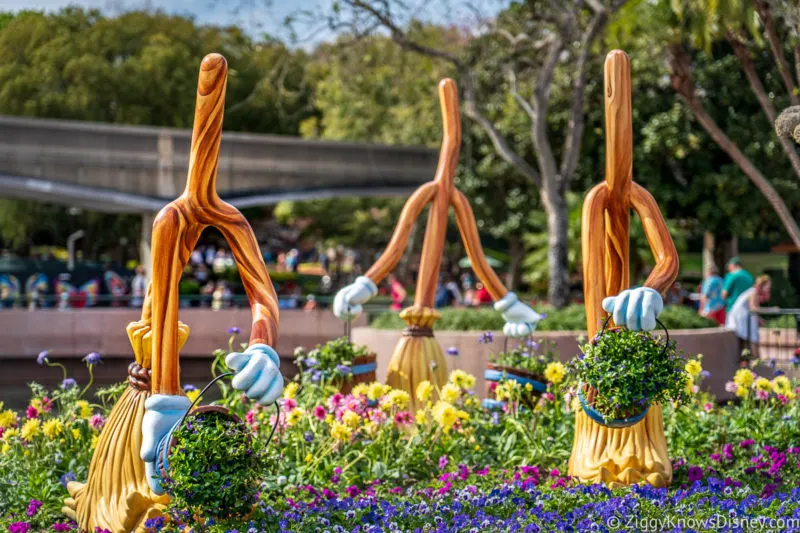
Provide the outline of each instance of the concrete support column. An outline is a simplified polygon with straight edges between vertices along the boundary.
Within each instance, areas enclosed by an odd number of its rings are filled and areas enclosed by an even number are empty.
[[[145,276],[148,284],[150,280],[152,266],[151,257],[151,243],[153,223],[155,218],[155,213],[147,213],[142,215],[142,225],[139,246],[139,263],[145,267],[146,272]]]
[[[165,130],[160,132],[158,138],[158,163],[157,186],[157,195],[163,198],[173,199],[178,195],[180,191],[175,181],[173,171],[173,137],[171,132]]]

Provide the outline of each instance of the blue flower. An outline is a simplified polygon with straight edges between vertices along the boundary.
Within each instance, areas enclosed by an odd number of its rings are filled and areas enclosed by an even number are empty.
[[[38,354],[37,359],[37,363],[40,365],[44,365],[44,364],[49,362],[48,359],[48,352],[47,350],[43,350]]]
[[[67,484],[72,481],[76,481],[76,476],[71,471],[64,474],[60,477],[60,483],[66,488]]]
[[[86,365],[92,365],[99,364],[101,361],[101,355],[96,352],[92,352],[88,354],[82,359],[88,364]]]
[[[240,328],[236,326],[231,326],[233,327],[229,327],[227,331],[228,334],[237,334],[241,333],[241,332]]]
[[[304,433],[304,440],[309,443],[313,441],[314,439],[314,437],[313,433],[309,432],[305,432],[307,433]]]
[[[76,386],[77,385],[76,381],[72,378],[66,378],[62,381],[61,385],[61,389],[68,389]]]
[[[459,354],[459,350],[456,346],[452,346],[446,349],[448,350],[446,351],[447,355],[454,356],[458,356]]]
[[[341,374],[344,375],[348,375],[352,373],[351,368],[346,365],[340,364],[336,366],[336,372]]]
[[[707,370],[702,370],[700,374],[700,376],[704,379],[706,379],[710,377],[711,376],[711,372]]]

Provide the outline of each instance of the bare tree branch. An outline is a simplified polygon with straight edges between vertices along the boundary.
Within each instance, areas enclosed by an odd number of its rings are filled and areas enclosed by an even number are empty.
[[[771,11],[771,7],[768,0],[756,0],[755,3],[756,10],[764,27],[766,37],[771,51],[777,64],[779,72],[789,96],[792,105],[800,105],[800,97],[798,97],[797,90],[792,78],[788,63],[783,52],[783,43],[777,33]]]
[[[527,100],[520,95],[517,84],[516,74],[511,66],[506,68],[506,73],[508,80],[511,94],[515,100],[523,109],[532,121],[534,121],[536,117],[536,113]]]
[[[476,101],[473,74],[465,68],[459,77],[463,80],[464,98],[464,110],[465,114],[479,124],[488,135],[495,149],[502,159],[513,166],[527,178],[538,187],[542,187],[542,180],[540,175],[528,162],[523,159],[513,150],[505,137],[486,116],[479,111]]]
[[[564,47],[560,36],[554,34],[545,60],[539,72],[534,89],[532,99],[534,115],[531,131],[532,141],[535,149],[540,172],[546,181],[558,180],[558,169],[548,136],[547,127],[547,122],[549,98],[553,77],[559,58]],[[552,187],[555,183],[547,183],[548,187]]]

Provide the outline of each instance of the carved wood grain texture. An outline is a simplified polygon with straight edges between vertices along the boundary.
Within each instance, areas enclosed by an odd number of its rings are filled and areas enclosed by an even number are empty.
[[[606,142],[606,183],[609,191],[606,202],[606,222],[605,227],[606,241],[605,272],[606,294],[613,295],[629,287],[629,236],[630,214],[630,193],[632,178],[632,122],[631,99],[630,61],[626,53],[616,49],[607,55],[604,69]]]
[[[220,54],[209,54],[201,63],[186,189],[180,197],[163,208],[154,221],[152,241],[153,252],[151,308],[153,337],[153,393],[180,394],[178,346],[178,284],[183,270],[202,231],[210,225],[218,228],[230,246],[251,306],[252,324],[250,343],[275,344],[278,325],[278,308],[277,299],[257,242],[248,222],[238,210],[220,199],[215,188],[221,137],[228,64]]]
[[[605,208],[608,195],[608,189],[605,183],[599,183],[585,197],[582,214],[582,257],[585,305],[587,320],[587,327],[589,338],[593,338],[599,327],[599,323],[606,317],[602,308],[602,301],[607,296],[605,280]]]
[[[462,192],[456,189],[452,199],[458,227],[466,253],[471,263],[474,272],[484,285],[492,297],[496,301],[504,297],[508,291],[495,272],[489,265],[482,247],[474,215],[467,198]]]
[[[461,143],[461,126],[456,83],[451,79],[443,79],[439,85],[439,94],[443,125],[443,138],[435,180],[436,192],[429,214],[423,245],[418,276],[418,283],[415,294],[415,305],[433,307],[447,229],[448,213],[454,186],[454,180]]]
[[[631,192],[631,198],[632,206],[639,216],[648,242],[656,262],[655,266],[646,280],[645,285],[658,291],[663,295],[673,284],[679,273],[679,257],[665,221],[653,196],[645,189],[634,182]]]

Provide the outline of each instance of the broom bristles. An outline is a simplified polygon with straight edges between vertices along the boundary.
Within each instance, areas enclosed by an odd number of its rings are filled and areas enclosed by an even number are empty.
[[[416,337],[403,335],[398,343],[390,363],[387,375],[387,384],[393,388],[408,391],[411,401],[411,407],[414,411],[419,407],[415,393],[416,389],[420,382],[428,380],[433,384],[436,391],[442,388],[447,382],[447,366],[441,346],[433,337]]]
[[[569,475],[578,477],[581,481],[588,482],[605,483],[613,487],[632,485],[644,481],[655,487],[661,488],[668,487],[672,479],[672,467],[669,457],[663,426],[662,411],[660,405],[652,405],[643,420],[629,427],[621,428],[611,428],[598,424],[579,408],[575,414],[575,434],[572,452],[569,462]]]

